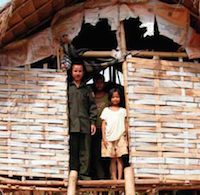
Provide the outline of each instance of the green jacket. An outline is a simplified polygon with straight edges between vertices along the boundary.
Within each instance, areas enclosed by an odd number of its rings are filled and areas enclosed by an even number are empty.
[[[69,92],[68,96],[69,102],[69,125],[70,133],[78,132],[85,133],[91,133],[91,124],[96,124],[97,116],[97,109],[95,101],[95,99],[92,95],[92,91],[90,87],[87,87],[83,82],[78,88],[73,82],[69,84]]]

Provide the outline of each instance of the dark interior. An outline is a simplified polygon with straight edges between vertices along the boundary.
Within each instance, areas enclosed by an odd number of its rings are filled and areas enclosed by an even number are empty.
[[[154,32],[154,36],[150,36],[144,37],[144,33],[147,31],[146,28],[140,28],[141,23],[139,17],[135,19],[133,18],[124,21],[125,32],[126,36],[126,40],[127,50],[136,50],[159,51],[169,51],[173,52],[177,51],[180,45],[174,42],[170,39],[161,35],[158,30],[156,19],[155,18]],[[103,19],[95,25],[97,26],[93,26],[89,24],[83,24],[81,30],[79,34],[73,41],[73,45],[78,49],[82,48],[86,48],[90,50],[103,51],[109,51],[117,48],[117,41],[115,31],[111,31],[111,29],[108,23],[107,19]]]

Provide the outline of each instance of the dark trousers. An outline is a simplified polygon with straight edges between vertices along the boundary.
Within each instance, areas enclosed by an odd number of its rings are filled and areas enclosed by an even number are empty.
[[[92,179],[104,179],[105,177],[105,175],[102,163],[101,150],[101,146],[102,134],[101,129],[97,128],[95,135],[92,136],[92,140],[91,153],[92,157],[91,166],[91,173]]]
[[[70,138],[69,142],[70,146],[70,170],[77,170],[79,173],[79,178],[82,179],[90,179],[89,175],[90,171],[90,166],[91,154],[90,156],[91,148],[91,136],[90,134],[78,133],[70,133]]]

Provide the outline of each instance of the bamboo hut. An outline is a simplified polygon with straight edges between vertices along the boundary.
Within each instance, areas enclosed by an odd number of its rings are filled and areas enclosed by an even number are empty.
[[[1,9],[0,16],[0,139],[0,188],[6,192],[28,191],[58,192],[63,193],[67,191],[69,172],[68,167],[69,163],[67,89],[68,72],[63,72],[60,67],[62,56],[62,37],[68,35],[77,49],[88,48],[80,54],[86,63],[88,81],[94,73],[107,69],[112,83],[120,80],[118,72],[123,72],[125,102],[128,113],[129,125],[130,161],[134,176],[136,191],[153,194],[157,191],[167,190],[200,189],[200,82],[200,69],[199,65],[200,51],[200,38],[199,1],[185,0],[186,1],[168,0],[161,1],[155,0],[73,0],[12,0]],[[107,191],[113,184],[117,186],[113,191],[124,190],[125,181],[100,180],[98,181],[78,181],[78,191]]]

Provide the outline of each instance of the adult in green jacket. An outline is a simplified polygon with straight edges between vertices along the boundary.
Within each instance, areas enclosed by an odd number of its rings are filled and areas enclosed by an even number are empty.
[[[89,174],[90,170],[91,152],[91,135],[94,135],[96,131],[96,125],[95,127],[97,116],[97,109],[95,99],[92,94],[92,90],[81,81],[84,75],[84,69],[82,64],[73,64],[72,69],[72,75],[73,81],[69,85],[69,92],[68,96],[69,100],[69,117],[70,147],[70,170],[77,170],[79,173],[79,179],[85,180],[90,179]]]

